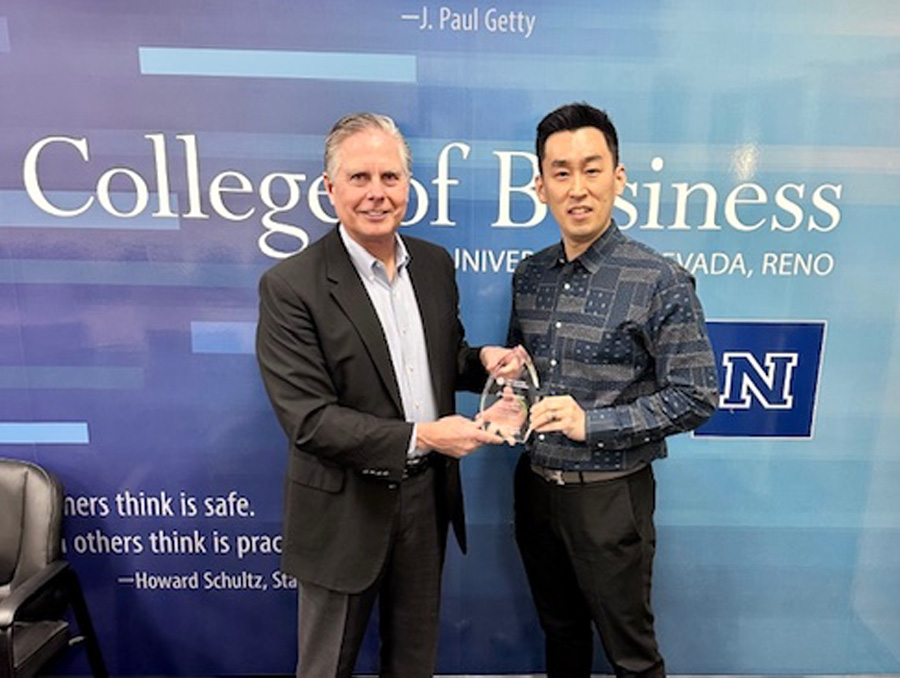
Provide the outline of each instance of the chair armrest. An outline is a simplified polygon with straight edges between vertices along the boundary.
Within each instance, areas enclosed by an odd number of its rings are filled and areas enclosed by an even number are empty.
[[[9,596],[0,601],[0,629],[8,628],[12,625],[20,608],[26,603],[51,586],[56,586],[61,583],[57,580],[68,571],[69,565],[67,561],[59,560],[50,564],[37,573],[28,578],[14,589]]]

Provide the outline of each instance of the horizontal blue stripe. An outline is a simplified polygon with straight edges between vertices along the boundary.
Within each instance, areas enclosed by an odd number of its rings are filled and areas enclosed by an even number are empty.
[[[191,48],[139,47],[140,72],[146,75],[171,75],[307,79],[405,83],[416,83],[417,62],[415,55],[329,52],[304,52],[269,50],[214,49]]]
[[[255,346],[256,322],[214,322],[196,321],[191,323],[192,352],[200,354],[254,354]]]
[[[0,53],[7,53],[11,51],[8,28],[8,23],[6,17],[0,17]]]
[[[87,367],[65,366],[0,366],[0,388],[7,389],[79,389],[102,390],[125,389],[130,390],[144,388],[144,369],[133,367]]]
[[[172,217],[156,218],[150,216],[160,202],[154,193],[150,193],[148,206],[142,213],[130,218],[117,217],[107,212],[92,193],[71,191],[46,191],[43,196],[54,206],[63,210],[74,211],[94,198],[90,206],[84,213],[70,217],[58,217],[45,212],[35,205],[25,191],[0,190],[0,227],[21,228],[109,229],[126,230],[179,230],[181,220]],[[135,194],[111,191],[110,197],[113,204],[123,212],[128,212],[135,204]],[[170,201],[173,211],[177,212],[177,194],[170,194]]]
[[[148,286],[178,286],[201,287],[254,288],[262,272],[272,263],[264,261],[256,265],[249,265],[149,262],[123,262],[67,260],[0,260],[0,284],[82,284]]]
[[[681,90],[690,94],[696,87],[705,93],[726,91],[734,78],[732,71],[722,68],[723,60],[736,61],[756,45],[742,40],[727,42],[709,39],[690,43],[691,50],[659,50],[651,54],[629,54],[627,50],[600,59],[585,45],[584,52],[548,57],[547,53],[474,52],[427,52],[418,58],[418,85],[425,87],[457,87],[467,90],[523,91],[536,93],[533,102],[550,93],[557,93],[552,100],[582,92],[593,83],[601,83],[604,99],[651,94],[658,89],[659,72],[677,68]],[[792,87],[776,77],[790,74],[786,64],[815,59],[809,50],[815,48],[825,63],[843,63],[834,58],[834,45],[818,36],[808,36],[804,42],[806,49],[790,47],[755,51],[753,59],[744,58],[741,73],[742,92],[752,92],[755,86],[780,87],[782,92],[789,93]],[[864,35],[842,41],[842,47],[857,58],[891,59],[897,38],[885,37],[876,40]],[[897,100],[897,88],[885,87],[882,95],[888,101]],[[851,95],[847,100],[859,102],[864,97]],[[646,34],[635,31],[635,38],[639,35],[646,41]],[[864,83],[867,76],[861,71],[859,76]],[[525,110],[532,102],[522,102]]]
[[[321,167],[325,134],[314,135],[267,132],[254,132],[203,130],[197,133],[197,142],[201,159],[220,158],[231,160],[237,157],[244,161],[264,159],[268,172],[292,171],[288,168],[296,168],[298,161],[308,161],[314,163],[317,168]],[[122,152],[128,152],[132,139],[123,134],[120,143],[115,139],[109,140],[123,148]],[[166,138],[170,149],[176,149],[180,143],[171,132]],[[316,177],[311,173],[307,173],[307,182],[311,183]],[[100,135],[90,136],[92,143]],[[287,166],[281,161],[288,161]]]
[[[247,171],[250,160],[263,159],[267,161],[268,171],[296,169],[298,160],[311,160],[321,167],[323,146],[326,130],[318,134],[297,134],[274,132],[203,129],[194,131],[201,166],[206,158],[227,159],[230,163],[236,158],[242,159],[242,167],[233,168],[239,171]],[[77,135],[64,135],[82,137],[89,141],[91,148],[102,148],[106,156],[133,159],[121,163],[137,170],[139,162],[134,159],[140,156],[148,161],[152,160],[154,151],[151,141],[145,138],[150,130],[117,129],[89,127],[79,130]],[[163,133],[166,148],[169,174],[174,179],[175,171],[184,172],[184,143],[176,138],[183,130]],[[273,164],[274,159],[290,159],[291,165]],[[149,186],[153,175],[148,171],[141,170]],[[49,149],[41,162],[52,161]],[[42,135],[39,130],[34,136]],[[182,186],[182,194],[187,190]]]
[[[86,444],[90,442],[87,423],[81,422],[0,422],[0,444]]]

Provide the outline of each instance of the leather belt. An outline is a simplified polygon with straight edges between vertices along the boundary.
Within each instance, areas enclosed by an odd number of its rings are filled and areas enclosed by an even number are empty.
[[[403,473],[403,479],[411,478],[420,475],[433,465],[436,454],[432,452],[425,455],[415,457],[407,459]]]
[[[531,464],[530,468],[537,475],[547,481],[559,485],[570,485],[587,484],[607,481],[627,476],[641,469],[644,465],[625,471],[583,471],[552,469]]]

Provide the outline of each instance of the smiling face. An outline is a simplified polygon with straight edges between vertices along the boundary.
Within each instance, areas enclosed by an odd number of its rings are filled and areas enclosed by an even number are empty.
[[[586,250],[609,226],[615,199],[624,189],[627,179],[623,165],[616,165],[604,134],[596,127],[582,127],[571,131],[567,130],[554,133],[547,138],[541,165],[541,174],[536,178],[535,183],[539,199],[548,206],[559,225],[567,257],[570,261]]]
[[[406,212],[409,195],[409,179],[399,139],[382,130],[373,128],[355,133],[343,140],[337,150],[333,173],[325,173],[324,182],[330,201],[349,236],[376,257],[381,258],[384,253],[393,253],[394,235]]]

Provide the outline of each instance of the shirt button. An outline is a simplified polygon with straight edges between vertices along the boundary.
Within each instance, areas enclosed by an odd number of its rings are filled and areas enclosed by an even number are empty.
[[[555,324],[555,326],[557,329],[561,328],[562,324],[561,322],[557,321]]]
[[[566,290],[570,290],[571,288],[571,284],[569,283],[565,283],[564,285],[564,289]]]
[[[550,365],[554,367],[557,365],[557,361],[555,358],[550,360]]]

